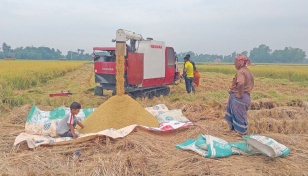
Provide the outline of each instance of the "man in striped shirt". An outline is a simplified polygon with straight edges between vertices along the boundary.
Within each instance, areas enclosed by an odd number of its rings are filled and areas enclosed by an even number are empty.
[[[65,137],[73,137],[75,140],[78,136],[75,131],[75,128],[77,124],[82,128],[84,128],[84,125],[80,122],[77,120],[76,116],[79,112],[81,108],[81,106],[79,103],[75,102],[73,102],[70,106],[70,113],[69,113],[61,120],[57,126],[56,132],[58,136]]]

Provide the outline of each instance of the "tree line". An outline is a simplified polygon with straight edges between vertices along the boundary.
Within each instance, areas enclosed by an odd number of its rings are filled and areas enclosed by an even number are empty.
[[[304,50],[298,48],[286,47],[282,50],[276,50],[272,51],[269,46],[264,45],[266,44],[262,44],[258,46],[260,47],[253,48],[249,53],[246,51],[241,52],[240,54],[243,54],[250,58],[253,63],[308,63],[308,59],[304,58],[306,57],[305,51],[302,51]],[[229,55],[224,55],[226,56],[221,55],[199,54],[197,54],[191,51],[187,52],[185,52],[177,54],[179,61],[182,61],[186,54],[190,54],[192,60],[196,62],[233,62],[235,57],[238,53],[234,52]]]
[[[84,53],[84,49],[78,49],[75,51],[68,51],[66,55],[62,55],[62,52],[58,49],[51,48],[43,46],[39,47],[30,46],[24,47],[18,47],[14,49],[4,42],[0,48],[0,59],[7,58],[25,59],[48,60],[62,59],[71,60],[91,60],[92,56],[88,53]],[[266,44],[262,44],[258,47],[254,48],[248,52],[246,51],[240,52],[250,58],[253,63],[308,63],[308,59],[304,58],[306,57],[305,51],[298,48],[286,47],[282,50],[276,50],[272,51],[269,46],[264,45]],[[177,56],[181,62],[186,55],[186,54],[190,54],[192,60],[196,62],[233,62],[233,58],[234,59],[238,53],[234,52],[229,55],[224,55],[198,54],[191,51],[178,53]]]
[[[68,51],[67,55],[62,55],[62,52],[58,49],[51,48],[43,46],[39,47],[30,46],[24,47],[18,47],[14,49],[10,48],[12,47],[5,43],[3,43],[1,48],[0,49],[0,59],[9,58],[21,59],[44,60],[54,60],[58,59],[77,60],[88,60],[92,59],[91,55],[87,53],[86,52],[85,54],[83,49],[77,49],[77,51]]]

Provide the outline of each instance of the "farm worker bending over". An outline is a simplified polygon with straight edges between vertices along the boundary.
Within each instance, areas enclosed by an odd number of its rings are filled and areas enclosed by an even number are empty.
[[[181,75],[185,78],[185,82],[186,88],[187,93],[191,93],[192,90],[194,94],[195,92],[195,88],[193,84],[194,75],[194,71],[193,66],[189,59],[189,57],[185,56],[184,59],[184,66],[183,75]]]
[[[229,94],[229,98],[226,109],[226,113],[225,118],[229,125],[231,129],[231,131],[234,130],[240,134],[244,135],[247,131],[248,124],[247,115],[248,108],[251,102],[250,95],[252,90],[254,86],[254,77],[252,73],[246,66],[247,64],[250,65],[251,63],[250,59],[244,55],[240,54],[234,59],[234,67],[238,70],[234,78],[228,91],[230,95]]]
[[[70,113],[67,114],[59,123],[56,129],[56,133],[58,136],[65,137],[72,137],[75,139],[77,138],[79,134],[76,131],[75,133],[75,128],[77,124],[82,128],[84,128],[84,125],[80,122],[77,120],[76,116],[79,112],[81,108],[81,106],[79,103],[75,102],[73,102],[70,106]]]

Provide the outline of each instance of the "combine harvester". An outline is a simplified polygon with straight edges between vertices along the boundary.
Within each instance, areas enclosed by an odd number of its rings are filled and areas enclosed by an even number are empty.
[[[180,78],[180,74],[178,70],[178,65],[176,54],[173,47],[167,47],[163,41],[157,41],[150,38],[145,39],[139,34],[121,29],[116,31],[116,38],[117,46],[122,43],[125,49],[124,68],[124,91],[134,98],[143,97],[153,98],[154,96],[167,95],[171,92],[168,86],[173,84]],[[95,95],[103,95],[104,90],[112,90],[114,95],[116,94],[116,47],[93,47],[94,61],[95,82],[99,84],[94,88]],[[125,43],[129,40],[129,45]]]

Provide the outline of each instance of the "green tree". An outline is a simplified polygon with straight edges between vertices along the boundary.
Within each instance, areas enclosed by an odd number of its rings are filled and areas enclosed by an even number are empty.
[[[11,48],[11,46],[10,46],[5,43],[3,43],[2,46],[3,54],[1,54],[3,58],[8,57],[14,57],[14,52]]]
[[[84,49],[77,49],[77,52],[72,51],[68,51],[67,55],[64,57],[68,60],[92,60],[92,59],[91,55],[87,53],[85,55],[84,53]]]
[[[234,62],[234,58],[235,58],[237,54],[235,51],[230,55],[224,56],[223,58],[223,62]]]
[[[19,47],[14,50],[15,56],[15,58],[20,59],[32,59],[37,60],[41,59],[46,60],[58,59],[63,57],[60,50],[55,50],[54,48],[42,47],[35,47],[31,46],[30,48],[29,46],[25,48],[21,47]]]
[[[11,51],[11,46],[10,46],[5,43],[2,44],[2,49],[5,54],[12,52]]]
[[[244,52],[240,53],[248,57],[248,52],[246,51],[242,51]]]
[[[4,53],[2,52],[0,52],[0,59],[4,59],[5,57]]]
[[[284,50],[275,50],[271,55],[272,60],[276,63],[303,63],[305,60],[306,55],[304,51],[302,49],[289,47],[285,47]]]
[[[270,60],[271,56],[271,49],[267,46],[263,44],[262,44],[257,48],[253,48],[250,52],[249,56],[252,61],[253,62],[264,63],[273,62]]]

